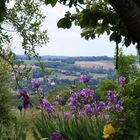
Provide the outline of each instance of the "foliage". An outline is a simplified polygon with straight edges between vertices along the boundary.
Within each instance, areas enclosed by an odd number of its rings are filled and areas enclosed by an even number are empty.
[[[7,2],[5,5],[6,13],[4,16],[4,20],[1,24],[0,26],[1,28],[1,43],[0,41],[1,47],[1,52],[3,49],[3,43],[9,43],[11,40],[11,36],[9,36],[9,34],[10,30],[6,29],[5,30],[5,25],[13,28],[14,29],[13,32],[17,32],[22,38],[22,46],[25,51],[25,54],[28,54],[28,56],[32,56],[34,54],[35,57],[35,46],[42,46],[42,45],[47,43],[48,40],[47,35],[47,31],[42,29],[41,27],[44,20],[45,16],[43,16],[40,10],[40,7],[42,3],[38,1],[28,0],[30,1],[24,0],[25,1],[16,0],[18,1],[11,2]],[[9,6],[12,5],[14,6]]]
[[[36,139],[45,138],[49,139],[52,133],[55,132],[59,132],[64,138],[65,139],[77,140],[78,139],[86,139],[88,140],[93,139],[98,140],[103,139],[103,137],[109,138],[110,140],[114,140],[123,139],[124,137],[128,140],[138,140],[139,136],[139,131],[140,127],[139,120],[139,109],[140,99],[137,97],[140,95],[139,90],[140,92],[139,85],[138,87],[140,80],[138,76],[136,84],[134,80],[124,85],[126,86],[122,87],[117,87],[117,88],[113,90],[116,91],[116,95],[115,95],[112,91],[108,91],[108,96],[109,101],[113,99],[116,103],[116,96],[122,101],[123,108],[121,108],[121,106],[116,105],[121,109],[119,113],[116,108],[115,110],[111,109],[106,115],[108,115],[106,119],[104,119],[101,117],[85,116],[85,114],[79,116],[76,112],[76,114],[72,111],[70,116],[66,116],[69,118],[65,118],[63,114],[64,109],[61,113],[59,108],[59,113],[57,113],[57,111],[55,116],[50,116],[44,112],[34,121],[35,126],[34,127],[33,132]],[[78,96],[79,92],[75,93],[74,94]],[[102,112],[106,114],[105,110]],[[113,97],[112,95],[110,94],[114,94]],[[112,96],[110,99],[110,95]],[[83,101],[81,98],[81,102]],[[80,133],[83,132],[85,133]]]
[[[5,126],[1,125],[0,134],[0,136],[1,140],[26,140],[27,135],[26,132],[27,134],[26,126],[17,122],[12,122],[10,125],[12,126]]]
[[[40,63],[38,54],[35,51],[35,47],[41,46],[45,45],[48,41],[47,31],[42,28],[45,17],[41,12],[40,8],[43,3],[41,1],[27,0],[17,0],[15,1],[3,0],[1,1],[0,2],[0,11],[1,9],[0,16],[0,57],[8,62],[11,67],[15,77],[16,86],[20,87],[21,85],[20,80],[25,78],[29,78],[28,75],[30,68],[27,68],[27,66],[23,67],[25,64],[22,62],[17,60],[15,53],[11,50],[13,49],[11,47],[9,51],[7,51],[9,46],[15,46],[12,44],[13,34],[14,33],[18,34],[16,40],[24,51],[24,54],[28,56],[29,60],[33,57],[37,59]],[[41,69],[42,68],[43,70],[43,68],[40,62]]]
[[[70,140],[79,140],[77,139],[83,140],[87,139],[88,140],[92,139],[97,140],[102,140],[102,133],[103,125],[101,121],[100,120],[98,121],[91,120],[90,118],[79,118],[73,117],[69,119],[65,119],[61,116],[57,116],[57,118],[56,119],[52,118],[49,118],[43,114],[41,114],[43,115],[35,120],[35,126],[33,130],[34,134],[36,140],[43,138],[45,138],[49,139],[52,133],[56,131],[61,133],[65,139]],[[85,133],[80,133],[83,132]]]
[[[1,0],[0,3],[0,22],[2,22],[4,20],[4,16],[6,13],[5,0]]]
[[[138,64],[137,60],[134,56],[130,55],[124,55],[121,49],[120,48],[119,55],[119,69],[117,71],[117,77],[119,77],[121,75],[125,76],[126,78],[127,76],[127,80],[136,78],[137,77],[138,77],[137,73],[138,75],[138,68],[137,64]]]
[[[18,113],[16,109],[14,109],[14,112],[16,116],[14,120],[9,123],[8,125],[4,125],[0,124],[0,139],[3,140],[34,140],[32,134],[32,127],[33,123],[32,123],[35,118],[34,114],[30,111],[32,110],[26,110],[26,112],[21,112],[19,111]]]
[[[129,34],[125,24],[112,7],[110,3],[112,3],[110,1],[106,0],[83,1],[83,0],[62,0],[58,1],[58,2],[69,7],[70,9],[73,5],[75,7],[75,11],[74,13],[66,12],[65,16],[61,19],[59,20],[57,24],[58,28],[65,28],[69,29],[72,25],[72,22],[74,22],[76,26],[80,26],[82,30],[81,37],[83,37],[86,39],[93,39],[98,36],[98,37],[103,34],[105,33],[110,36],[109,37],[110,41],[114,41],[118,44],[121,42],[127,47],[131,45],[136,43]],[[49,0],[46,4],[50,4]]]
[[[61,106],[61,110],[58,106],[56,110],[51,103],[46,98],[44,94],[39,90],[40,84],[36,79],[33,79],[31,84],[35,94],[39,97],[39,109],[41,110],[41,114],[38,118],[34,120],[33,132],[35,139],[50,139],[55,132],[60,133],[61,139],[81,140],[90,139],[100,140],[104,138],[108,138],[114,140],[123,139],[124,137],[128,140],[137,140],[140,136],[139,132],[140,128],[140,86],[139,88],[140,80],[140,73],[134,65],[134,59],[132,56],[126,57],[120,52],[120,67],[117,72],[118,76],[121,77],[119,80],[114,82],[110,81],[102,81],[101,87],[97,88],[98,94],[97,99],[94,92],[88,84],[89,80],[82,80],[83,85],[79,87],[75,84],[71,87],[69,96],[67,89],[64,90],[60,89],[57,91],[65,92],[66,96],[58,96],[57,100]],[[4,50],[4,46],[10,43],[11,39],[5,26],[9,24],[19,33],[22,38],[22,45],[26,55],[35,57],[39,60],[38,56],[35,52],[35,47],[38,45],[46,44],[48,40],[46,33],[46,31],[42,31],[41,26],[42,22],[45,18],[41,13],[39,9],[43,1],[25,0],[17,0],[11,9],[8,5],[9,1],[3,0],[0,3],[0,47],[0,55],[3,59],[0,63],[3,67],[0,67],[0,83],[1,81],[0,90],[0,135],[2,140],[12,139],[13,140],[27,140],[27,131],[31,132],[30,122],[32,122],[32,118],[25,123],[25,119],[20,122],[8,122],[10,120],[7,94],[8,92],[8,85],[9,69],[9,65],[4,60],[5,60],[11,65],[17,82],[22,80],[16,75],[17,73],[25,78],[26,73],[22,72],[20,62],[16,61],[16,55],[11,51]],[[70,28],[73,22],[84,30],[81,35],[87,39],[99,36],[105,32],[110,36],[110,41],[115,41],[117,45],[123,40],[124,44],[127,46],[136,42],[130,37],[124,24],[114,10],[110,6],[107,0],[84,1],[80,0],[72,1],[62,0],[59,2],[70,7],[75,6],[76,8],[76,13],[72,14],[68,11],[65,16],[58,23],[58,27]],[[21,98],[23,102],[22,106],[18,107],[20,113],[20,117],[22,117],[22,113],[26,114],[28,107],[33,107],[30,98],[30,94],[21,86],[19,92],[19,98]],[[55,6],[57,0],[45,0],[45,3]],[[107,92],[105,97],[102,98],[101,92]],[[69,113],[63,112],[63,108],[68,109]],[[29,73],[30,71],[25,68],[25,72]],[[9,125],[4,125],[7,121]],[[27,123],[30,125],[28,130]],[[84,8],[80,6],[83,4]],[[58,63],[54,65],[57,67]]]
[[[10,96],[10,78],[9,80],[10,72],[9,65],[4,60],[0,59],[0,124],[3,123],[8,123],[10,121],[11,117],[10,112],[10,108],[9,103],[10,99],[9,95]],[[7,84],[8,82],[9,84]]]
[[[128,140],[138,140],[140,136],[139,132],[140,126],[140,112],[140,86],[139,88],[140,81],[140,77],[138,69],[135,69],[135,74],[131,68],[132,67],[127,67],[130,74],[129,76],[129,80],[121,74],[117,81],[111,81],[107,80],[101,81],[101,85],[94,90],[90,87],[89,82],[89,77],[84,74],[80,76],[80,83],[73,83],[70,87],[58,88],[54,91],[50,93],[45,97],[45,95],[40,89],[41,83],[35,79],[31,80],[31,83],[33,91],[36,102],[34,110],[29,104],[33,104],[32,99],[32,95],[28,93],[26,89],[23,88],[19,90],[19,95],[23,103],[22,108],[18,108],[20,115],[20,122],[11,123],[12,130],[10,126],[6,128],[2,126],[1,132],[2,134],[3,140],[7,138],[15,140],[20,136],[21,140],[36,139],[48,139],[52,140],[52,137],[59,136],[60,139],[71,140],[85,139],[89,140],[91,139],[100,140],[108,138],[108,139],[113,140],[123,139],[124,137]]]
[[[117,89],[118,87],[116,82],[112,80],[106,80],[108,79],[104,80],[100,80],[99,83],[98,87],[95,89],[96,92],[99,97],[101,96],[103,99],[105,96],[105,94],[108,89],[113,90],[113,91]]]
[[[94,139],[98,139],[109,138],[110,140],[114,140],[123,139],[124,137],[128,140],[138,140],[140,135],[139,136],[140,123],[139,125],[140,119],[139,121],[140,97],[139,99],[140,91],[139,86],[140,78],[138,69],[135,69],[135,74],[133,71],[134,69],[131,69],[131,66],[128,67],[127,63],[126,63],[129,73],[129,81],[124,77],[121,76],[118,81],[112,81],[106,80],[101,82],[101,84],[95,91],[99,91],[96,102],[90,102],[90,98],[85,97],[84,91],[89,89],[85,88],[83,90],[77,89],[70,95],[68,101],[64,107],[59,108],[55,107],[56,110],[56,115],[51,117],[46,114],[42,112],[42,116],[39,117],[35,122],[34,134],[37,139],[41,138],[45,138],[49,139],[53,132],[58,132],[66,139],[89,139],[87,140]],[[96,111],[91,110],[92,106],[94,108],[98,102],[98,100],[101,101],[101,97],[104,102],[107,108],[109,107],[108,113],[106,109],[102,112],[102,108],[101,111],[96,117],[92,116],[92,112]],[[82,109],[83,103],[85,103],[84,108],[88,115],[82,114]],[[71,113],[67,116],[63,116],[66,110]],[[136,64],[130,59],[128,59],[128,63]],[[63,96],[59,96],[59,100],[62,101]],[[82,102],[87,98],[88,99],[86,102]],[[105,93],[107,90],[107,100]],[[71,106],[70,110],[69,111],[68,106]],[[116,102],[119,98],[118,105]],[[112,106],[108,101],[113,103]],[[90,96],[90,92],[86,95]],[[75,111],[74,107],[78,107]],[[101,96],[104,92],[104,97]],[[103,113],[105,118],[103,120]],[[85,98],[82,98],[82,94],[83,95]],[[121,56],[125,58],[127,56]],[[85,134],[81,134],[82,131]],[[87,83],[84,84],[87,86]],[[115,107],[114,109],[111,107]],[[103,101],[102,104],[103,106]]]

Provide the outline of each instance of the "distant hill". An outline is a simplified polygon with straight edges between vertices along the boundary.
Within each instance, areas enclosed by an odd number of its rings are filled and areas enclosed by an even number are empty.
[[[106,56],[98,56],[86,57],[80,56],[76,57],[60,56],[47,56],[49,55],[41,56],[42,65],[43,64],[46,70],[46,74],[45,72],[44,74],[40,68],[40,63],[36,60],[35,59],[29,60],[28,61],[27,56],[23,55],[17,55],[17,59],[20,60],[24,61],[27,64],[32,67],[31,76],[34,79],[38,79],[41,83],[41,87],[45,92],[48,91],[52,90],[57,87],[61,87],[66,85],[70,85],[74,82],[72,81],[78,82],[81,74],[87,74],[90,79],[90,85],[93,86],[97,86],[99,81],[100,80],[108,78],[111,79],[115,79],[115,73],[113,61],[113,58]],[[31,87],[29,83],[29,87],[31,90]]]
[[[98,61],[102,60],[106,61],[104,60],[111,61],[114,59],[112,57],[104,56],[75,56],[71,57],[67,56],[52,56],[44,55],[46,56],[41,56],[42,60],[50,60],[54,61],[61,60],[66,60],[70,59],[68,60],[81,61],[90,61],[88,60],[94,61]]]
[[[60,61],[68,63],[74,63],[76,61],[112,61],[113,63],[113,59],[112,57],[104,56],[75,56],[71,57],[67,56],[59,56],[47,55],[43,55],[45,56],[40,56],[42,61],[49,61],[47,60],[52,61]],[[24,60],[22,61],[27,60],[28,60],[28,57],[24,55],[17,55],[17,59],[20,60]],[[34,61],[34,58],[31,60]]]
[[[52,59],[52,60],[56,59],[60,59],[60,60],[68,58],[68,56],[55,56],[47,55],[43,55],[45,56],[41,56],[42,61],[43,60],[47,60]]]

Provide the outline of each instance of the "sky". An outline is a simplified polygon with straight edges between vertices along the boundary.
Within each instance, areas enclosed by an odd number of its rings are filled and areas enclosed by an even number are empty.
[[[58,29],[57,26],[57,21],[64,16],[65,12],[69,10],[68,7],[67,7],[57,4],[58,5],[53,8],[50,6],[43,6],[41,7],[42,11],[43,14],[46,15],[46,19],[44,23],[43,24],[44,28],[46,28],[48,32],[49,42],[46,46],[42,47],[37,47],[36,51],[41,55],[48,55],[67,56],[107,56],[114,57],[115,43],[111,42],[109,42],[109,37],[106,35],[105,34],[102,36],[93,40],[86,40],[80,36],[81,31],[80,27],[76,27],[74,24],[71,29]],[[13,41],[14,45],[14,50],[16,54],[23,54],[24,52],[19,46],[21,45],[17,42],[17,38],[18,38],[16,34],[13,35],[14,37]],[[125,54],[132,54],[136,55],[136,50],[134,46],[128,47],[126,50],[126,47],[121,45],[119,46],[123,48]],[[71,9],[71,11],[74,11],[74,9]]]

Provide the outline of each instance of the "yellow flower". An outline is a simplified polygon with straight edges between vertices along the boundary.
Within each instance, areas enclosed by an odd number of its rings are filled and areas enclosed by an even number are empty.
[[[109,135],[112,135],[116,133],[116,129],[111,125],[113,124],[108,124],[104,126],[103,134],[103,138],[107,138],[111,136]]]

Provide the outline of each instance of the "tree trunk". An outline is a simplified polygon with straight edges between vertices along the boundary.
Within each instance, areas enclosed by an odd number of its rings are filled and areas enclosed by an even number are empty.
[[[140,7],[139,5],[140,3],[137,3],[137,0],[109,0],[109,2],[112,6],[114,9],[118,14],[126,26],[127,30],[128,30],[128,34],[138,43],[138,50],[140,50]]]

